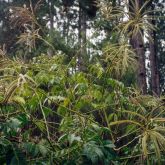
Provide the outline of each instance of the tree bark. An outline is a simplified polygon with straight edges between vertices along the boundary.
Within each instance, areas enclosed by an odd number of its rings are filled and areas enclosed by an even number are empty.
[[[159,96],[160,94],[160,89],[159,84],[160,86],[159,81],[159,74],[157,64],[156,48],[155,43],[155,38],[153,41],[149,41],[150,56],[150,60],[151,76],[151,84],[152,94],[155,95]]]
[[[151,30],[150,29],[149,34],[151,38],[149,41],[149,45],[150,57],[150,61],[151,77],[151,86],[152,94],[158,96],[160,95],[160,89],[159,74],[158,67],[157,58],[156,43],[156,35],[155,31]],[[155,20],[153,20],[151,21],[150,22],[154,27],[155,25]],[[151,5],[151,9],[154,10],[154,7],[152,3]]]
[[[86,70],[85,63],[86,65],[87,59],[87,55],[86,42],[86,38],[87,22],[87,16],[85,12],[82,8],[79,2],[79,16],[78,31],[78,37],[79,47],[79,51],[78,64],[79,70],[83,71]]]
[[[142,92],[144,94],[148,93],[147,92],[146,74],[145,59],[144,41],[143,37],[144,36],[140,35],[144,33],[141,31],[137,32],[136,34],[132,34],[131,38],[130,39],[130,43],[135,51],[137,55],[138,66],[137,71],[137,83],[138,87]],[[132,13],[138,10],[142,7],[143,1],[141,0],[136,0],[135,3],[136,3],[134,11],[133,12],[131,6],[130,9],[129,9],[131,13]],[[129,1],[129,5],[133,5],[132,4],[131,0]],[[135,17],[133,13],[131,17]]]
[[[54,7],[53,9],[53,4],[52,0],[48,0],[49,12],[50,27],[50,37],[52,42],[53,38],[53,34],[54,24],[54,18],[53,11]],[[47,51],[48,56],[53,56],[54,52],[52,48],[53,47],[49,47]]]

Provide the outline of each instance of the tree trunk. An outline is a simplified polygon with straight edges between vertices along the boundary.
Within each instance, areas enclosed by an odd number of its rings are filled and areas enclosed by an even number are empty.
[[[48,3],[49,7],[49,12],[50,26],[50,30],[52,31],[54,27],[54,18],[53,11],[54,7],[53,9],[53,4],[52,0],[50,0],[48,1],[49,5]]]
[[[86,20],[87,22],[87,16],[83,9],[82,8],[80,4],[79,5],[79,16],[78,31],[79,35],[78,33],[79,50],[78,64],[79,70],[83,71],[87,69],[86,68],[85,66],[87,61],[87,56],[86,41],[86,36],[87,24]]]
[[[160,95],[160,89],[159,74],[158,69],[157,58],[156,43],[156,35],[155,31],[151,30],[150,29],[149,34],[152,39],[149,40],[149,45],[150,57],[150,61],[151,77],[151,86],[152,94],[158,96]],[[154,27],[155,25],[155,20],[153,20],[150,22]],[[154,10],[154,7],[152,3],[151,5],[151,9]]]
[[[137,32],[136,34],[132,34],[130,41],[130,43],[135,51],[137,55],[138,66],[137,71],[137,83],[138,87],[142,92],[144,94],[148,93],[147,92],[146,74],[145,59],[144,41],[143,37],[144,36],[140,35],[144,33],[141,31]],[[129,10],[132,12],[132,13],[138,10],[142,7],[142,0],[136,0],[135,3],[136,3],[134,11],[133,12],[131,6]],[[128,4],[132,6],[132,2],[130,0]],[[134,17],[134,13],[132,16]]]
[[[53,38],[53,34],[54,24],[54,18],[53,11],[54,7],[53,9],[53,4],[52,0],[48,0],[49,12],[50,27],[50,37],[52,42]],[[53,47],[49,47],[47,51],[48,56],[53,56],[54,52],[52,48]]]
[[[137,34],[135,35],[137,36],[132,37],[131,42],[131,44],[135,51],[137,56],[138,65],[137,72],[137,84],[139,88],[140,89],[141,89],[143,94],[146,94],[147,92],[146,76],[145,60],[145,56],[144,45],[141,34],[139,33]]]
[[[67,45],[68,43],[69,37],[68,39],[69,35],[69,31],[70,23],[71,20],[70,19],[69,7],[68,7],[64,10],[65,12],[63,14],[63,21],[64,19],[63,26],[63,39],[64,37]]]
[[[150,43],[149,42],[150,55],[150,59],[151,75],[151,84],[152,94],[155,95],[159,96],[160,94],[159,79],[159,74],[157,64],[156,48],[155,44],[155,40],[151,41],[149,41]]]

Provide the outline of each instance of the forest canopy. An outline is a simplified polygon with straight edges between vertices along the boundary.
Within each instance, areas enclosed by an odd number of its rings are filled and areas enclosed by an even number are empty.
[[[5,165],[99,165],[165,164],[165,147],[165,61],[164,53],[165,47],[165,4],[164,0],[40,0],[0,0],[0,7],[0,121],[0,164]]]

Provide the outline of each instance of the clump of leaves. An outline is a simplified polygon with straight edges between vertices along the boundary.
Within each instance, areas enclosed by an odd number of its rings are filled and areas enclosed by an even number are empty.
[[[137,65],[137,63],[136,56],[134,52],[131,48],[127,43],[120,43],[118,44],[110,44],[105,47],[103,51],[104,55],[104,60],[107,64],[107,71],[119,77],[123,76],[128,70],[129,69],[135,70]]]

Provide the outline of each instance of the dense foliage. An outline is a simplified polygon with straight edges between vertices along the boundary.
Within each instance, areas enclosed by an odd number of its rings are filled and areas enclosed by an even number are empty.
[[[127,160],[140,162],[150,159],[155,163],[160,159],[165,146],[164,129],[163,107],[164,103],[161,99],[150,96],[145,96],[141,95],[133,88],[124,87],[123,83],[109,77],[104,69],[99,62],[88,67],[89,72],[76,72],[70,69],[75,63],[75,58],[66,66],[64,57],[59,55],[49,58],[43,55],[33,59],[30,64],[19,61],[11,61],[7,59],[3,59],[1,65],[7,66],[3,70],[3,77],[1,80],[2,87],[1,88],[1,134],[0,142],[1,150],[1,164],[5,164],[6,160],[10,164],[28,164],[28,162],[36,164],[70,164],[105,164],[121,162]],[[124,158],[130,154],[130,158]],[[156,154],[156,157],[152,156]]]
[[[165,146],[164,108],[165,104],[163,93],[163,66],[159,67],[161,80],[161,84],[156,84],[158,89],[161,87],[161,92],[154,93],[153,86],[153,73],[146,75],[145,65],[146,60],[145,51],[144,34],[150,45],[158,39],[154,38],[152,43],[151,40],[156,29],[151,20],[155,20],[154,14],[150,10],[146,9],[150,5],[147,1],[140,6],[140,1],[126,3],[118,1],[101,1],[97,5],[96,1],[91,0],[80,1],[54,0],[43,1],[14,1],[8,2],[4,1],[0,2],[4,7],[11,3],[10,7],[0,11],[0,15],[4,15],[9,12],[2,20],[1,30],[12,35],[5,39],[5,33],[0,39],[1,45],[0,53],[0,164],[5,165],[75,165],[95,165],[150,164],[164,164]],[[93,35],[91,40],[87,38],[87,30],[90,30]],[[152,68],[157,68],[156,64],[148,69],[148,72],[157,72]],[[100,40],[98,39],[102,30],[105,36]],[[56,23],[59,29],[55,29],[54,24]],[[161,24],[159,17],[157,27]],[[137,82],[145,79],[145,83]],[[56,16],[57,22],[53,22]],[[159,56],[162,62],[164,58]],[[144,70],[140,68],[143,64]],[[153,54],[155,60],[157,56]],[[153,62],[151,57],[150,64]],[[63,8],[62,12],[58,10]],[[151,48],[149,53],[152,54]]]

